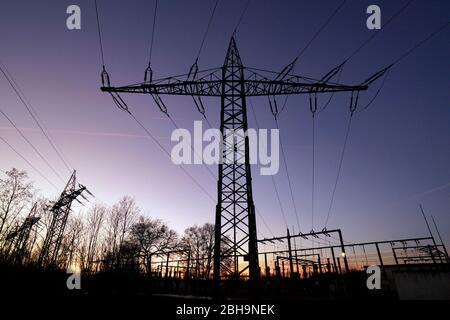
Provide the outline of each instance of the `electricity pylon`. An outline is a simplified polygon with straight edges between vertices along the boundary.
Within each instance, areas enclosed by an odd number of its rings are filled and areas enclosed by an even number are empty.
[[[28,249],[30,233],[31,233],[33,227],[38,223],[40,219],[37,215],[37,204],[35,203],[30,211],[30,212],[21,225],[17,225],[6,237],[4,242],[8,244],[7,247],[7,252],[9,252],[10,257],[10,261],[14,264],[21,264],[26,255],[29,254]]]
[[[53,205],[50,210],[52,214],[52,218],[50,226],[47,232],[45,240],[39,256],[38,264],[42,267],[54,266],[56,265],[60,247],[68,217],[71,209],[72,203],[75,200],[80,196],[84,198],[82,194],[85,190],[88,194],[93,195],[86,189],[87,188],[79,183],[77,187],[76,176],[76,171],[74,171],[59,198]]]
[[[275,96],[297,94],[309,94],[311,111],[317,110],[317,94],[348,91],[352,93],[351,110],[355,108],[359,92],[368,88],[368,81],[372,82],[373,76],[361,85],[351,86],[330,82],[331,78],[339,72],[341,65],[319,80],[292,75],[293,64],[289,65],[273,77],[263,75],[265,71],[244,67],[233,36],[230,41],[224,64],[219,68],[199,72],[196,62],[187,75],[166,78],[153,81],[151,69],[146,70],[144,82],[129,86],[111,87],[109,76],[104,69],[102,76],[102,91],[110,93],[117,106],[123,110],[129,112],[128,107],[118,93],[138,93],[151,95],[162,112],[167,113],[167,109],[159,95],[183,95],[192,96],[199,111],[204,115],[204,109],[201,96],[213,96],[221,98],[221,113],[220,128],[223,138],[221,154],[224,158],[230,159],[229,151],[233,152],[232,163],[218,163],[218,196],[215,220],[214,279],[217,286],[221,278],[236,279],[240,278],[248,272],[249,280],[257,280],[259,272],[255,208],[252,192],[252,180],[249,159],[249,141],[247,136],[241,137],[245,147],[227,148],[227,129],[248,131],[246,96],[267,96],[272,99],[271,108],[273,113],[278,112]]]

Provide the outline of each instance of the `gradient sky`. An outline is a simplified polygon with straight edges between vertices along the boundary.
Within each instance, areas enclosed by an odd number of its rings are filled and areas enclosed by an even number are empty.
[[[134,196],[145,214],[163,219],[180,232],[190,225],[214,221],[214,204],[157,147],[127,114],[117,109],[109,96],[99,91],[101,65],[93,1],[72,0],[17,1],[4,1],[0,15],[0,59],[8,68],[46,125],[57,144],[78,172],[80,180],[103,202],[112,204],[125,194]],[[450,98],[450,40],[450,29],[446,29],[393,68],[383,90],[370,109],[357,115],[354,121],[329,227],[341,227],[347,241],[382,240],[405,237],[424,236],[428,234],[418,207],[419,202],[438,222],[445,242],[450,243]],[[238,32],[237,42],[244,65],[279,71],[294,58],[341,1],[262,1],[252,0]],[[148,59],[154,1],[99,1],[106,64],[114,86],[141,82]],[[350,61],[343,73],[341,83],[356,84],[390,63],[449,19],[450,2],[442,0],[416,0],[388,27]],[[214,1],[167,1],[159,1],[152,63],[156,78],[186,73],[196,56]],[[319,78],[337,65],[372,34],[365,26],[367,5],[377,4],[381,7],[383,23],[407,1],[367,1],[349,0],[325,30],[312,44],[298,62],[295,73]],[[298,210],[301,216],[302,232],[311,230],[311,116],[305,96],[290,97],[287,108],[279,120]],[[329,204],[348,117],[349,92],[337,95],[328,109],[317,117],[315,229],[323,226]],[[244,5],[244,1],[233,0],[220,2],[199,62],[200,69],[220,66],[223,62],[230,36]],[[0,107],[7,112],[64,177],[69,177],[67,171],[16,97],[4,78],[0,77]],[[149,96],[125,95],[131,110],[168,150],[173,146],[169,139],[173,126],[161,114]],[[270,176],[260,176],[254,165],[254,201],[274,234],[284,234],[285,230]],[[4,118],[0,116],[0,135],[9,141],[59,187],[64,186],[23,141]],[[189,97],[165,97],[171,115],[180,126],[192,130],[194,120],[202,119]],[[0,169],[5,170],[15,167],[25,169],[44,195],[53,198],[59,193],[0,142]],[[282,168],[276,178],[289,224],[297,228],[285,172]],[[275,126],[266,98],[252,99],[261,127],[271,128]],[[69,32],[66,27],[66,6],[78,3],[82,12],[82,30]],[[188,171],[215,196],[216,183],[203,166],[186,166]],[[218,125],[220,99],[205,99],[208,117],[214,125]],[[368,92],[362,94],[361,107],[375,93],[378,83]],[[259,235],[269,236],[271,232],[258,220]],[[249,113],[250,128],[255,126],[254,117]]]

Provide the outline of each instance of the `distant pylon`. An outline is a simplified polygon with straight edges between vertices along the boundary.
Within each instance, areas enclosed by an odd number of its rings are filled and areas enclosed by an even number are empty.
[[[24,257],[29,254],[28,249],[29,238],[32,228],[38,223],[40,219],[37,215],[37,204],[34,204],[30,212],[21,225],[17,225],[5,238],[5,242],[8,243],[7,248],[7,252],[9,252],[9,257],[10,261],[14,264],[22,264]]]
[[[52,214],[52,220],[45,239],[39,258],[38,262],[41,267],[56,266],[60,247],[63,236],[69,213],[71,209],[72,202],[86,190],[87,191],[86,187],[79,184],[77,189],[76,176],[76,171],[74,171],[62,193],[59,198],[54,204],[50,210]]]

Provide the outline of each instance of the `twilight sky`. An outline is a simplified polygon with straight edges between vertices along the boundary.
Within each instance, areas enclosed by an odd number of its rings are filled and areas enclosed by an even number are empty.
[[[214,221],[215,204],[184,175],[128,115],[115,107],[110,97],[99,90],[101,65],[93,0],[16,1],[4,1],[0,15],[1,60],[12,74],[72,166],[77,169],[80,179],[103,203],[112,204],[125,194],[134,196],[145,214],[163,219],[180,232],[190,225]],[[370,109],[355,116],[329,226],[342,228],[347,241],[379,240],[428,235],[418,208],[419,202],[438,221],[445,242],[450,243],[450,90],[450,43],[449,27],[392,69],[381,93]],[[341,1],[253,0],[239,28],[237,42],[244,65],[278,71],[294,58]],[[141,82],[148,59],[154,1],[99,1],[106,65],[114,86]],[[339,82],[357,84],[390,63],[449,19],[450,2],[442,0],[416,0],[395,20],[349,62]],[[214,0],[183,1],[159,0],[152,64],[156,78],[186,73],[194,61]],[[374,32],[366,28],[366,7],[372,3],[381,6],[383,23],[408,1],[366,0],[348,0],[344,7],[298,61],[295,73],[320,78],[344,59]],[[286,111],[278,119],[303,232],[311,230],[311,183],[312,121],[306,96],[290,97]],[[321,229],[327,214],[348,118],[349,93],[337,94],[329,107],[317,117],[315,229]],[[221,0],[199,61],[200,70],[222,65],[229,39],[245,2]],[[68,172],[42,135],[4,78],[0,77],[0,106],[46,156],[64,179],[68,178]],[[149,96],[123,95],[132,111],[169,151],[173,145],[169,138],[174,127],[163,116]],[[270,176],[260,176],[257,166],[253,166],[255,204],[275,234],[284,234],[285,229]],[[14,130],[4,117],[0,116],[0,135],[13,145],[60,188],[64,185]],[[193,120],[202,120],[190,97],[164,97],[168,110],[180,127],[193,130]],[[53,198],[59,193],[0,141],[0,170],[16,167],[27,170],[43,195]],[[297,226],[283,165],[275,177],[289,224]],[[261,128],[276,127],[265,98],[251,98]],[[216,183],[202,165],[192,165],[185,168],[215,197]],[[81,6],[82,30],[70,31],[66,28],[66,9],[71,3]],[[220,99],[205,99],[208,118],[218,127]],[[379,82],[361,96],[361,107],[376,93]],[[259,235],[270,236],[270,232],[257,216]],[[255,126],[255,119],[249,111],[250,128]]]

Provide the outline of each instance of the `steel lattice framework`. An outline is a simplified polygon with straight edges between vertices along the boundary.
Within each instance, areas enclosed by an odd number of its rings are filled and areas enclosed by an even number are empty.
[[[9,252],[12,248],[10,255],[12,263],[16,263],[21,264],[26,254],[28,254],[28,242],[32,228],[38,223],[40,219],[37,215],[37,204],[34,204],[30,212],[21,225],[17,225],[7,236],[5,239],[6,243],[9,243],[7,251]]]
[[[78,184],[77,187],[76,176],[76,171],[74,171],[59,198],[53,205],[50,211],[52,214],[52,220],[49,228],[47,231],[46,237],[40,254],[38,262],[41,267],[54,266],[56,265],[60,247],[63,236],[69,213],[70,213],[72,202],[85,191],[88,192],[85,186]]]
[[[369,84],[381,75],[377,74],[357,86],[339,84],[330,81],[340,70],[340,66],[332,70],[320,80],[300,76],[292,75],[292,64],[279,73],[244,67],[234,37],[230,41],[223,67],[199,71],[195,63],[188,74],[155,80],[146,78],[144,82],[128,86],[114,87],[110,85],[109,76],[105,70],[102,74],[102,91],[110,93],[118,107],[128,112],[128,107],[118,93],[133,93],[150,94],[162,112],[167,113],[167,109],[159,95],[183,95],[192,96],[200,112],[204,111],[200,96],[215,96],[221,98],[221,117],[220,128],[223,138],[222,155],[235,160],[231,163],[220,163],[218,170],[218,199],[216,209],[216,220],[214,271],[214,278],[217,285],[221,278],[239,278],[244,274],[248,273],[250,280],[256,280],[259,274],[255,209],[252,192],[252,182],[249,158],[249,145],[247,135],[241,136],[244,147],[235,145],[235,148],[226,148],[227,129],[242,129],[245,133],[248,127],[246,100],[246,96],[266,96],[271,97],[280,95],[309,94],[311,102],[317,106],[317,94],[332,92],[352,92],[352,99],[355,92],[357,101],[358,92],[367,89]],[[356,108],[356,101],[350,103],[350,109]],[[226,154],[231,151],[233,155]]]

